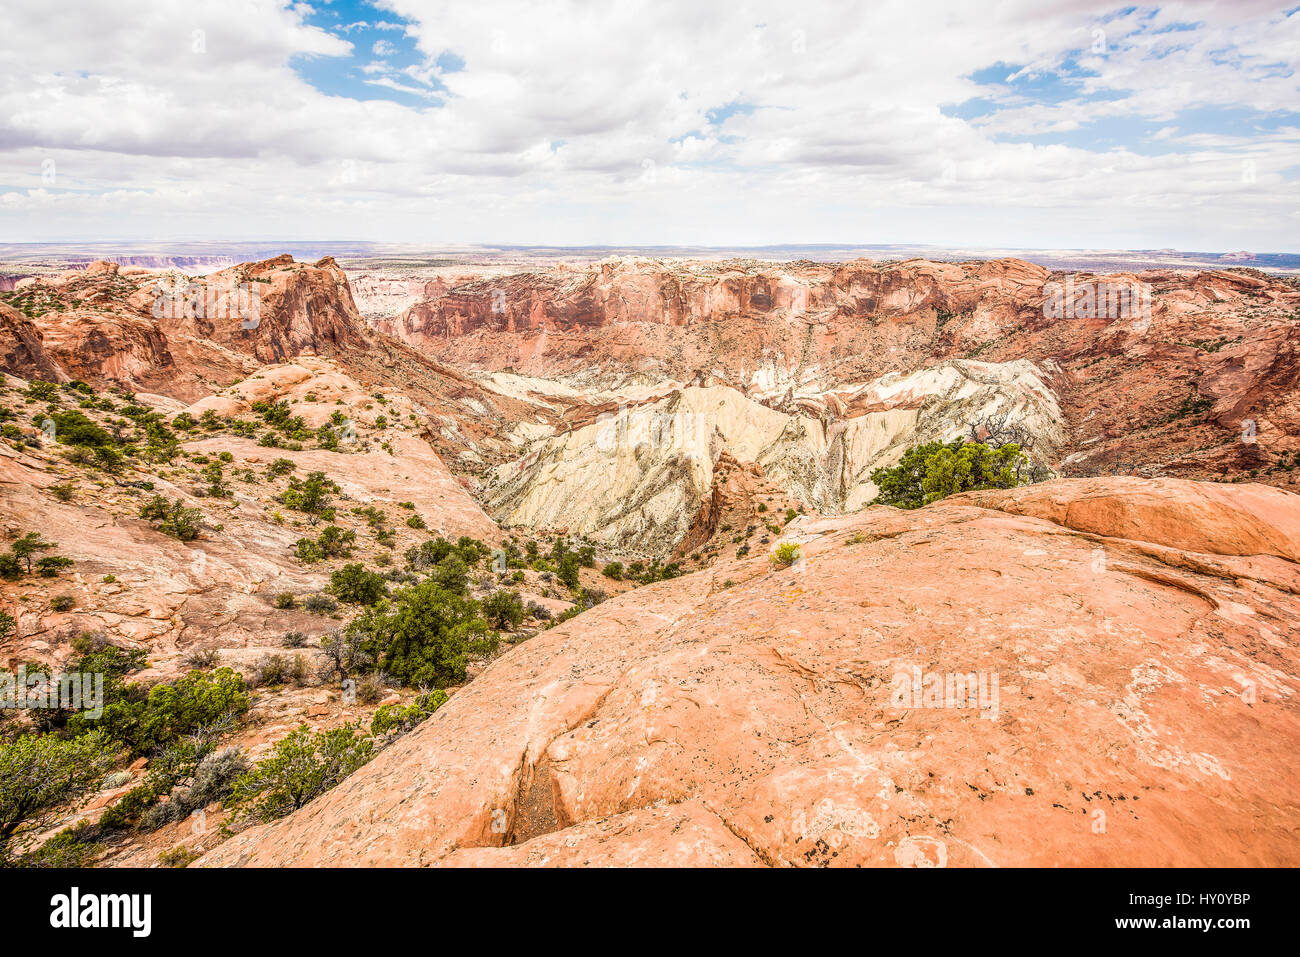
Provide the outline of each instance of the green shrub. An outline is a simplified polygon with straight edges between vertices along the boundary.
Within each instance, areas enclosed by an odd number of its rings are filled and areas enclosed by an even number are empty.
[[[78,410],[53,411],[48,417],[54,422],[56,442],[72,446],[109,447],[117,444],[113,436]]]
[[[155,786],[145,783],[130,790],[102,814],[98,823],[100,831],[110,832],[135,828],[142,818],[157,802],[161,796]]]
[[[435,579],[428,579],[416,585],[398,590],[386,606],[365,612],[348,626],[348,633],[356,639],[359,648],[395,680],[407,686],[444,687],[464,680],[469,654],[488,654],[496,649],[496,637],[480,614],[479,603],[447,588]]]
[[[358,727],[352,725],[313,734],[303,725],[276,744],[272,754],[239,777],[231,794],[231,804],[253,818],[266,822],[283,816],[302,807],[337,784],[373,757],[375,744],[370,736],[360,735]]]
[[[615,561],[606,564],[603,570],[603,575],[614,580],[622,580],[624,576],[624,569],[621,562]]]
[[[874,470],[872,480],[879,489],[878,503],[908,509],[918,508],[959,492],[978,489],[1011,488],[1027,482],[1031,476],[1027,458],[1013,442],[994,449],[983,443],[958,440],[947,444],[932,442],[908,450],[897,466]]]
[[[325,476],[323,472],[316,471],[310,473],[306,479],[291,478],[288,489],[278,497],[279,501],[287,507],[306,513],[313,524],[322,517],[327,517],[332,496],[340,492],[339,486]]]
[[[351,563],[332,573],[328,591],[340,600],[351,604],[374,605],[388,594],[383,576],[378,573],[369,571],[360,563]]]
[[[304,599],[303,604],[304,609],[317,614],[332,613],[338,610],[338,602],[327,594],[316,593],[308,596]]]
[[[16,866],[27,868],[85,868],[91,866],[93,859],[100,849],[100,845],[96,842],[100,828],[87,820],[78,824],[60,831],[42,843],[39,847],[29,851],[15,862]],[[0,851],[0,861],[4,853]]]
[[[23,395],[37,401],[56,401],[58,397],[57,386],[53,383],[37,379],[32,379]]]
[[[297,540],[295,547],[295,557],[300,561],[306,564],[312,564],[323,559],[325,554],[316,540],[304,537]]]
[[[776,567],[787,567],[798,561],[801,556],[801,550],[798,544],[786,542],[778,545],[770,555],[770,560]]]
[[[11,553],[0,553],[0,578],[9,581],[17,580],[22,577],[24,570],[23,566],[19,559]]]
[[[578,555],[573,553],[564,554],[561,560],[557,576],[569,589],[578,589],[580,580],[579,576],[581,565]]]
[[[522,622],[525,616],[525,608],[518,591],[500,589],[494,592],[483,601],[482,611],[488,622],[498,629],[516,629]]]
[[[115,448],[104,446],[94,447],[93,461],[96,466],[106,472],[114,475],[121,474],[125,468],[125,460],[123,454]]]
[[[438,689],[420,693],[410,705],[391,704],[379,708],[372,717],[371,732],[376,738],[394,732],[400,735],[409,731],[437,711],[448,699],[446,692]]]
[[[46,556],[39,559],[36,565],[37,573],[40,577],[51,578],[56,577],[59,571],[73,565],[72,559],[62,556]]]
[[[25,734],[8,741],[0,740],[0,863],[10,860],[37,835],[48,828],[66,808],[80,804],[95,790],[112,765],[114,756],[111,744],[102,734],[92,732],[77,738],[66,740],[54,735]]]
[[[141,518],[157,523],[156,530],[181,541],[191,541],[197,538],[201,530],[202,515],[198,509],[186,507],[180,497],[170,503],[161,495],[156,494],[141,507],[139,514]]]
[[[227,666],[208,673],[194,671],[171,684],[158,684],[146,691],[138,685],[106,681],[104,715],[96,722],[77,711],[68,721],[68,728],[73,735],[97,725],[109,738],[128,747],[133,755],[146,755],[179,736],[202,726],[214,724],[227,715],[238,715],[247,711],[250,703],[244,679]],[[77,670],[86,670],[84,660]]]
[[[29,532],[17,539],[11,547],[11,552],[14,558],[25,565],[27,573],[31,574],[33,558],[39,551],[45,551],[55,548],[56,544],[52,542],[44,541],[37,532]]]

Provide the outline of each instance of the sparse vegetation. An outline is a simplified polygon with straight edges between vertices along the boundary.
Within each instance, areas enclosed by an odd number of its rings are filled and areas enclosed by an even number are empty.
[[[141,518],[157,523],[156,529],[164,534],[182,541],[192,541],[198,537],[202,528],[202,515],[198,509],[186,507],[181,499],[177,498],[170,503],[161,495],[156,494],[141,508],[139,514]]]
[[[439,689],[425,689],[418,694],[413,702],[407,705],[393,704],[380,707],[372,717],[371,733],[376,737],[405,734],[434,713],[449,699],[447,693]]]
[[[789,567],[801,558],[801,550],[799,544],[786,542],[777,545],[770,555],[770,562],[779,568]]]

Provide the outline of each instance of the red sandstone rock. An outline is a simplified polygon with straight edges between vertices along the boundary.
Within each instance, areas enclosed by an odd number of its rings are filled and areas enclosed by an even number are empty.
[[[7,305],[0,303],[0,369],[20,378],[50,381],[67,381],[68,377],[46,350],[40,331],[32,321]]]
[[[1295,543],[1296,499],[1274,490],[1166,481],[1132,495],[1134,480],[1058,481],[1026,491],[986,493],[908,513],[880,507],[846,518],[797,520],[788,534],[804,541],[802,560],[775,570],[762,556],[627,593],[523,644],[498,661],[428,721],[328,794],[283,821],[238,835],[203,858],[207,865],[736,863],[831,866],[1293,865],[1300,862],[1297,774],[1290,756],[1300,742],[1296,645],[1300,635],[1300,566],[1276,554]],[[996,707],[933,707],[934,700],[902,698],[914,668],[924,676],[974,673],[999,680]],[[1235,524],[1247,529],[1209,554],[1190,550],[1206,534]],[[1180,511],[1190,518],[1184,533],[1169,522]]]

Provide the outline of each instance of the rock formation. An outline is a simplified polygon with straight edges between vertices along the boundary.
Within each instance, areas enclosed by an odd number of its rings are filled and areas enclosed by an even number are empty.
[[[1069,429],[1061,463],[1066,474],[1117,471],[1217,479],[1253,468],[1264,472],[1300,450],[1297,411],[1296,319],[1300,314],[1300,290],[1294,282],[1248,269],[1197,273],[1162,270],[1100,276],[1055,274],[1020,259],[958,263],[710,263],[628,259],[469,282],[413,307],[391,329],[455,367],[502,370],[564,381],[587,391],[666,382],[726,385],[773,407],[788,409],[805,393],[815,395],[960,358],[994,362],[1026,360],[1047,371]],[[1067,289],[1073,298],[1057,317],[1051,306]],[[1242,443],[1243,431],[1259,441]]]
[[[621,260],[513,274],[433,275],[395,295],[376,279],[357,298],[338,264],[278,257],[198,277],[111,263],[19,280],[0,306],[0,526],[9,542],[36,529],[72,567],[0,582],[0,601],[15,622],[0,640],[0,665],[66,663],[83,632],[150,655],[144,682],[174,679],[201,650],[247,672],[295,632],[311,633],[300,654],[320,659],[322,636],[345,625],[353,610],[302,607],[348,559],[374,566],[395,586],[418,577],[394,558],[436,536],[473,538],[533,556],[509,569],[479,564],[467,588],[477,601],[508,585],[530,602],[530,624],[475,662],[446,705],[334,789],[278,823],[191,840],[181,825],[106,850],[103,863],[151,864],[181,844],[209,865],[370,864],[847,866],[1298,865],[1295,753],[1300,743],[1296,642],[1300,635],[1300,382],[1300,288],[1252,269],[1066,276],[1020,260],[835,264]],[[1055,479],[1017,489],[965,493],[912,512],[873,505],[872,472],[921,442],[1011,436]],[[370,718],[379,703],[344,702],[337,687],[262,688],[236,742],[258,755],[302,721],[317,729]],[[320,471],[337,483],[335,523],[357,541],[355,558],[300,561],[297,542],[316,533],[313,516],[286,512],[287,476]],[[121,460],[64,444],[42,421],[75,411],[118,439]],[[153,494],[199,512],[199,538],[179,542],[139,516]],[[174,423],[179,448],[161,457],[142,454],[150,413]],[[566,543],[590,552],[572,588],[542,556]],[[143,778],[135,767],[81,813],[98,815]],[[1137,292],[1137,309],[1108,312],[1109,286]],[[272,410],[293,418],[295,438],[270,432]],[[797,545],[791,564],[773,550]]]
[[[1045,866],[1294,865],[1300,858],[1292,750],[1300,735],[1295,647],[1300,631],[1300,523],[1296,495],[1275,489],[1120,479],[1055,481],[1027,490],[970,494],[911,513],[879,508],[842,518],[797,520],[786,537],[802,542],[803,557],[791,568],[774,569],[763,555],[622,595],[507,654],[424,725],[332,792],[278,824],[237,835],[202,860],[209,865],[504,865]]]

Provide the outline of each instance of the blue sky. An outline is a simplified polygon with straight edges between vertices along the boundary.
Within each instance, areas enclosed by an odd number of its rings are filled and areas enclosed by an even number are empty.
[[[443,105],[447,88],[437,79],[427,75],[427,56],[420,52],[413,37],[406,32],[413,26],[403,17],[358,0],[337,1],[310,8],[303,18],[304,22],[332,34],[353,47],[349,54],[328,56],[306,54],[293,57],[290,63],[297,74],[322,93],[361,101],[386,100],[418,108]],[[433,67],[453,70],[463,68],[463,62],[450,51],[434,60]]]
[[[32,0],[8,0],[0,14],[7,41],[0,67],[0,241],[71,239],[316,239],[573,244],[917,243],[1039,248],[1160,248],[1296,251],[1300,229],[1300,12],[1295,5],[1194,0],[1154,5],[1007,0],[994,6],[936,0],[857,6],[821,0],[705,6],[691,0],[631,0],[616,4],[560,0],[406,0],[285,2],[280,0],[131,0],[73,11]]]

